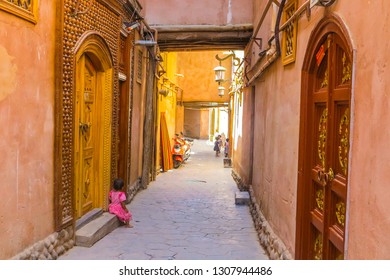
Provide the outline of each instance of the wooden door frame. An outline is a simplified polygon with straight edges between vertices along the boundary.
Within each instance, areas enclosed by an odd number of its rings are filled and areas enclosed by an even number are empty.
[[[306,152],[308,148],[308,131],[310,124],[308,118],[309,113],[308,102],[308,96],[312,87],[310,83],[315,80],[311,78],[313,70],[312,67],[318,45],[320,44],[329,33],[337,33],[347,48],[346,50],[353,56],[353,49],[349,34],[346,28],[343,24],[341,18],[333,14],[329,14],[324,17],[317,25],[315,29],[313,30],[309,39],[302,68],[301,89],[300,127],[299,136],[298,178],[297,185],[297,201],[296,224],[296,236],[295,259],[305,259],[309,258],[306,254],[308,250],[305,240],[308,240],[310,228],[304,224],[309,218],[309,204],[307,200],[307,191],[305,188],[305,180],[304,176],[306,170],[310,169],[310,160],[308,160],[310,153]]]
[[[131,148],[131,131],[132,127],[131,122],[132,98],[133,89],[132,88],[132,83],[133,79],[131,66],[133,63],[133,53],[132,42],[135,38],[133,33],[124,39],[124,46],[121,50],[121,54],[123,61],[123,67],[125,79],[119,81],[119,102],[118,106],[119,110],[118,121],[118,154],[117,161],[118,159],[117,177],[122,178],[125,182],[125,186],[128,187],[130,183],[130,175],[131,153],[130,146]]]
[[[79,40],[74,49],[74,65],[77,65],[78,60],[84,55],[87,55],[92,62],[97,72],[98,78],[98,83],[97,87],[100,88],[102,94],[100,102],[102,102],[101,123],[101,127],[100,128],[102,137],[99,139],[101,150],[96,153],[99,155],[100,185],[100,189],[97,198],[99,206],[106,210],[108,205],[107,195],[110,189],[111,181],[112,125],[113,82],[113,66],[112,57],[108,46],[103,38],[97,33],[92,31],[90,32],[86,32]],[[74,210],[73,213],[77,213],[76,208],[75,193],[76,189],[75,174],[73,174],[73,180],[74,184],[73,189],[72,202]],[[77,85],[74,82],[73,95],[73,100],[76,100],[76,89]],[[73,135],[73,141],[72,146],[74,151],[76,135]],[[77,73],[77,69],[74,70],[74,81],[76,81]],[[76,108],[73,105],[73,115],[74,117]],[[73,171],[75,168],[74,163],[72,165]],[[78,124],[74,123],[73,128]],[[74,122],[79,121],[74,119]]]

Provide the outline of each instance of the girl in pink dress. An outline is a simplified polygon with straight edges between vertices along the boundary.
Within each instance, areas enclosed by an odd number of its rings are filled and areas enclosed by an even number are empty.
[[[120,221],[124,223],[126,227],[130,227],[129,228],[133,227],[130,223],[131,218],[132,220],[132,215],[126,207],[125,203],[124,203],[126,199],[126,195],[124,191],[123,192],[124,182],[123,180],[119,178],[114,180],[113,189],[110,191],[109,196],[110,203],[109,206],[109,212],[116,215]]]

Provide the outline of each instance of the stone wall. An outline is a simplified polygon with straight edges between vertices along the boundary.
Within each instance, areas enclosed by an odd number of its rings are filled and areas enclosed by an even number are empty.
[[[239,176],[237,172],[236,173],[234,169],[232,171],[232,176],[237,185],[237,187],[238,187],[240,191],[248,191],[249,189],[249,185],[245,184],[241,177]]]
[[[139,192],[141,185],[141,177],[139,177],[135,183],[130,186],[128,186],[127,191],[127,197],[126,204],[130,203],[138,192]]]
[[[72,225],[58,232],[53,233],[43,240],[36,243],[22,252],[12,258],[14,260],[54,260],[56,259],[74,246],[74,230]]]

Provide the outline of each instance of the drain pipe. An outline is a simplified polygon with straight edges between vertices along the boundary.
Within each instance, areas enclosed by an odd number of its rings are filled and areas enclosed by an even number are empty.
[[[310,1],[312,0],[307,0],[302,6],[297,9],[294,13],[284,24],[280,26],[279,31],[282,31],[287,28],[287,27],[291,22],[299,17],[302,13],[306,11],[308,19],[310,18],[310,7],[309,9]],[[269,40],[269,42],[273,40],[274,40],[275,36],[274,34]]]
[[[280,23],[284,7],[286,0],[282,0],[279,7],[276,21],[275,28],[275,40],[277,56],[278,58],[281,54],[280,41],[280,35],[279,37],[280,29]]]
[[[263,74],[266,69],[276,61],[281,54],[280,43],[279,32],[280,34],[280,24],[281,18],[285,4],[286,0],[282,0],[280,3],[276,20],[275,27],[275,34],[273,37],[275,40],[276,47],[276,51],[272,53],[271,57],[267,60],[264,64],[255,74],[246,84],[246,87],[249,87],[253,82],[256,79]],[[273,40],[271,38],[269,42]]]
[[[251,48],[253,44],[254,40],[257,35],[262,24],[271,5],[273,1],[274,0],[268,0],[268,3],[267,3],[265,8],[264,9],[261,17],[258,23],[254,32],[253,33],[253,37],[251,38],[250,47]]]
[[[253,33],[253,35],[246,49],[248,49],[248,50],[252,48],[254,41],[265,18],[271,5],[273,1],[274,0],[268,0],[268,1],[263,11],[260,19],[256,26],[255,30]],[[247,75],[248,71],[247,70],[248,66],[246,65],[245,64],[244,71],[245,79],[250,80]],[[244,59],[245,61],[245,58]]]

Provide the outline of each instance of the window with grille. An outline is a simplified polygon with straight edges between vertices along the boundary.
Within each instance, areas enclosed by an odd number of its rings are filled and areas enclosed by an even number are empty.
[[[37,12],[38,0],[3,0],[1,1],[0,2],[0,10],[3,10],[31,22],[35,24],[37,23]]]
[[[297,19],[292,19],[289,23],[285,29],[284,28],[282,43],[282,60],[284,65],[290,64],[295,61],[296,52],[297,30]],[[293,16],[297,9],[297,0],[290,0],[286,5],[283,15],[284,19],[283,23],[286,22]]]

